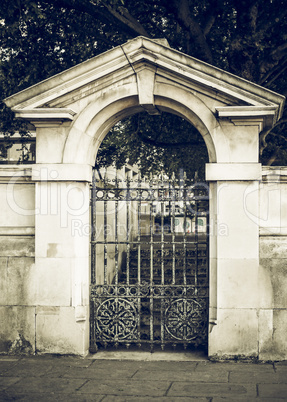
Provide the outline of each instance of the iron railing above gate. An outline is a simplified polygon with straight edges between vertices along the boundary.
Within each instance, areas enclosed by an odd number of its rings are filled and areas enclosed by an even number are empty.
[[[158,177],[142,178],[138,176],[121,178],[106,171],[102,178],[95,169],[92,187],[92,228],[91,251],[92,268],[91,277],[91,351],[100,345],[138,345],[149,344],[152,350],[157,343],[163,350],[167,344],[182,344],[185,348],[189,345],[207,345],[208,310],[208,187],[206,183],[198,183],[188,182],[184,176],[170,179],[163,175]]]

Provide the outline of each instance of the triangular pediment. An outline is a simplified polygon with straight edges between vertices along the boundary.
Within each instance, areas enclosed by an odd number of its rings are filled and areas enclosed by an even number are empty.
[[[54,112],[55,119],[58,116],[72,120],[77,111],[72,105],[84,98],[117,85],[122,85],[129,79],[139,80],[139,73],[145,70],[152,72],[156,79],[182,87],[202,97],[211,98],[218,101],[220,106],[244,107],[249,106],[256,108],[267,107],[275,110],[276,120],[281,115],[284,102],[284,97],[257,85],[170,48],[166,40],[152,40],[143,37],[139,37],[75,66],[5,99],[6,104],[23,117],[31,118],[31,113],[38,117],[48,109],[51,117]]]

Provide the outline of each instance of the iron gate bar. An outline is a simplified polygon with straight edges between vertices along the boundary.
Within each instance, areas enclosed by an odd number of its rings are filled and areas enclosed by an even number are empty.
[[[127,285],[129,285],[129,280],[130,260],[130,252],[129,233],[130,229],[129,220],[130,202],[130,181],[128,177],[127,177],[126,181],[127,185],[127,195],[126,206],[127,210],[126,217],[126,233],[127,247],[127,251],[126,270],[126,277]]]
[[[150,200],[150,250],[150,285],[152,288],[153,280],[153,231],[152,218],[153,220],[152,214],[152,210],[153,202],[154,201]],[[151,348],[153,348],[154,336],[153,324],[154,322],[154,311],[153,294],[151,291],[150,304],[150,315],[149,319],[150,325],[150,334]],[[152,175],[150,175],[149,188],[153,188],[153,184]]]
[[[119,268],[118,253],[118,244],[119,246],[118,235],[118,198],[116,198],[115,203],[115,284],[118,285],[118,272]],[[116,170],[115,184],[117,191],[118,189],[118,183],[117,172]]]
[[[141,221],[140,223],[141,209],[142,206],[141,201],[141,197],[139,201],[138,200],[137,217],[138,233],[137,237],[138,255],[138,266],[137,271],[138,283],[140,283],[141,279],[140,269],[141,261]],[[138,181],[138,188],[141,187],[141,174],[139,174]]]
[[[165,345],[181,343],[185,347],[189,344],[207,344],[208,304],[208,268],[206,264],[208,259],[207,233],[199,235],[198,228],[198,216],[205,216],[208,228],[208,213],[199,213],[200,193],[197,188],[188,186],[185,176],[178,183],[174,176],[167,180],[162,176],[157,182],[151,177],[147,180],[138,176],[138,180],[133,180],[128,177],[124,180],[119,180],[116,173],[116,180],[109,180],[106,170],[104,178],[99,181],[94,170],[92,188],[92,211],[91,260],[92,264],[91,285],[91,349],[98,343],[105,345],[112,344],[150,344],[151,350],[156,343],[164,349]],[[142,201],[148,202],[149,208],[149,239],[141,234]],[[119,236],[119,201],[125,201],[126,209],[126,237],[124,241]],[[97,239],[97,210],[96,205],[102,201],[104,206],[104,231],[103,240]],[[153,202],[160,204],[160,233],[156,235],[153,221]],[[181,235],[175,232],[176,200],[180,202],[183,229]],[[112,234],[107,235],[109,202],[114,202],[114,230]],[[103,263],[104,279],[103,283],[98,282],[96,269],[100,269],[101,265],[97,253],[97,247],[103,247]],[[108,254],[111,250],[108,245],[114,245],[114,259],[113,280],[108,275]],[[134,222],[132,215],[133,206],[132,201],[137,202],[137,233],[133,239],[131,229]],[[170,226],[169,235],[165,230],[166,202],[169,206],[168,211]],[[187,218],[192,225],[194,216],[194,234],[187,233]],[[171,257],[171,283],[168,276],[170,255]],[[148,315],[148,334],[143,330]],[[123,246],[126,251],[126,260],[123,266]],[[136,255],[136,276],[134,276],[134,255]],[[149,277],[145,277],[149,260]],[[149,259],[146,254],[149,248]],[[159,324],[159,335],[156,331]],[[192,215],[191,206],[194,210]]]
[[[104,284],[107,284],[107,230],[104,230]],[[104,202],[104,228],[107,228],[107,203],[108,201],[105,197]],[[105,182],[107,179],[107,170],[105,173]]]
[[[164,272],[164,207],[163,203],[160,204],[161,212],[161,284],[163,287],[165,279]],[[161,303],[160,313],[161,321],[161,348],[164,349],[165,334],[164,327],[164,306],[162,302]],[[163,194],[164,191],[164,184],[162,179],[161,184],[161,188]]]

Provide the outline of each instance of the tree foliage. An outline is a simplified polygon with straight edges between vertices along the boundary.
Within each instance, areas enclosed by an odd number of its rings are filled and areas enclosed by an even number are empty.
[[[96,163],[100,167],[110,165],[114,165],[120,168],[127,163],[131,165],[137,164],[142,171],[146,173],[152,172],[159,173],[163,171],[171,176],[172,172],[179,176],[181,170],[184,170],[189,178],[194,179],[204,180],[204,170],[205,164],[208,160],[207,150],[202,137],[198,131],[185,120],[183,118],[163,112],[160,116],[152,116],[145,113],[137,114],[116,124],[105,138],[99,151]],[[121,144],[120,148],[116,144]]]
[[[1,98],[8,96],[83,61],[139,35],[154,38],[166,37],[172,47],[284,95],[287,95],[287,9],[285,0],[187,0],[33,0],[2,0],[0,8],[0,82]],[[273,130],[261,137],[261,159],[264,164],[286,164],[286,111],[282,120]],[[1,105],[1,130],[13,133],[12,120],[3,105]],[[137,140],[141,146],[146,143],[137,135]],[[133,118],[130,124],[134,125]]]

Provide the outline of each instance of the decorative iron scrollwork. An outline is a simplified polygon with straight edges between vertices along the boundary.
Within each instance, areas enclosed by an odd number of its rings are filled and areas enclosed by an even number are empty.
[[[185,174],[179,181],[175,177],[168,179],[165,175],[153,178],[143,178],[136,174],[119,179],[116,172],[114,179],[110,171],[101,173],[94,169],[91,206],[92,210],[91,253],[91,345],[139,345],[149,344],[152,350],[155,344],[163,348],[167,345],[207,345],[208,329],[208,299],[209,295],[208,262],[208,186],[186,181]],[[200,225],[198,217],[203,221]]]
[[[182,299],[173,300],[165,312],[165,327],[167,332],[172,338],[186,342],[193,340],[202,334],[206,326],[206,317],[203,313],[205,310],[202,305],[195,300]]]
[[[132,301],[120,298],[109,298],[111,299],[104,300],[98,307],[96,311],[96,328],[97,336],[101,339],[114,342],[137,339],[138,335],[137,331],[138,325],[138,314],[137,309]]]

